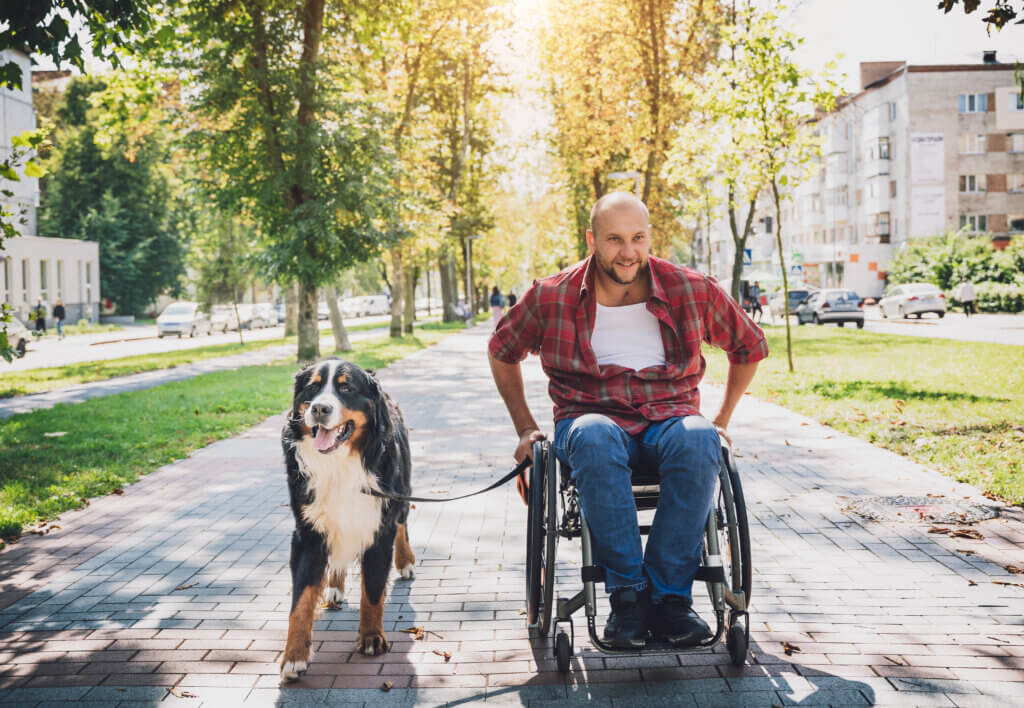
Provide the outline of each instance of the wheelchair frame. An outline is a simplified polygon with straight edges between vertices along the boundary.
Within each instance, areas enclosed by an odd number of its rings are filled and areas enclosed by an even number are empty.
[[[604,579],[604,569],[594,565],[591,533],[578,502],[578,495],[568,467],[558,461],[546,439],[534,443],[528,498],[526,573],[527,622],[529,627],[545,638],[554,626],[553,652],[560,672],[569,672],[575,637],[572,614],[584,607],[591,643],[603,653],[652,655],[681,653],[710,649],[724,637],[732,663],[738,667],[745,663],[749,644],[749,608],[752,580],[748,521],[739,475],[731,449],[724,441],[714,503],[706,525],[703,563],[694,579],[706,582],[716,619],[715,635],[693,646],[681,648],[650,642],[642,649],[616,649],[598,637],[596,622],[597,610],[596,583]],[[581,538],[583,589],[569,598],[557,598],[554,593],[558,538]],[[660,485],[634,480],[633,491],[638,511],[656,508]],[[640,525],[641,535],[649,534],[650,526]]]

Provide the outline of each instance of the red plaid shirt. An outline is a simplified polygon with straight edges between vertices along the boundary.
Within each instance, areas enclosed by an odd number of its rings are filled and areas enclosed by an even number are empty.
[[[698,387],[707,366],[700,350],[704,340],[725,350],[731,363],[757,362],[769,355],[764,333],[714,280],[696,271],[650,256],[651,293],[646,308],[660,320],[666,363],[638,371],[617,365],[598,366],[591,344],[596,311],[592,257],[548,278],[536,281],[500,322],[489,342],[489,351],[496,359],[509,363],[520,363],[528,353],[540,354],[542,366],[549,379],[549,394],[554,403],[554,421],[590,413],[606,414],[632,436],[643,431],[650,422],[699,413],[700,399]]]

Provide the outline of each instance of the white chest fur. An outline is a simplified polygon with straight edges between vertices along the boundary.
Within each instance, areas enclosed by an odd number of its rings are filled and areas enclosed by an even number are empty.
[[[329,567],[343,571],[371,545],[380,525],[382,500],[365,493],[363,489],[379,489],[376,478],[364,469],[359,454],[348,455],[341,451],[325,455],[315,450],[309,437],[297,444],[296,451],[300,469],[309,478],[309,487],[314,497],[313,502],[302,508],[304,519],[326,538]]]

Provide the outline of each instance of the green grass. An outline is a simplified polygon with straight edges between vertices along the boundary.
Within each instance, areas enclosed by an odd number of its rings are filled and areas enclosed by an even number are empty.
[[[212,345],[185,350],[179,350],[132,356],[114,359],[85,362],[56,367],[7,372],[0,376],[0,399],[34,393],[39,393],[74,385],[160,369],[172,368],[206,359],[226,356],[296,342],[296,337],[277,339],[248,341],[243,344],[237,343]],[[383,325],[367,323],[346,327],[348,333],[383,327]],[[332,329],[321,330],[321,337],[331,337]]]
[[[957,480],[967,482],[1016,505],[1024,502],[1024,347],[870,333],[849,328],[823,327],[792,327],[795,374],[787,372],[784,328],[766,327],[771,355],[760,367],[750,390],[754,395],[777,403],[833,427],[910,458]],[[723,382],[728,364],[723,353],[713,350],[707,354],[709,380]]]
[[[86,504],[89,498],[109,493],[147,473],[218,440],[236,435],[263,419],[288,408],[296,363],[283,362],[208,374],[142,391],[115,395],[28,413],[0,421],[0,536],[15,537],[27,527]],[[381,368],[443,338],[448,332],[463,328],[460,324],[425,327],[416,335],[394,340],[386,338],[357,342],[345,357],[367,368]],[[46,437],[46,433],[63,433],[58,437]]]

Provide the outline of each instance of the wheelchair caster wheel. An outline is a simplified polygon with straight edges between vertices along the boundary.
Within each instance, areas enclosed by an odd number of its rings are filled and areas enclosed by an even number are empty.
[[[568,634],[561,632],[556,635],[555,650],[558,671],[564,674],[568,674],[570,667],[570,661],[572,654],[572,647]]]
[[[745,625],[737,622],[732,625],[728,630],[726,637],[726,646],[731,659],[732,664],[737,667],[743,667],[746,661],[748,646],[748,637],[745,629]]]

